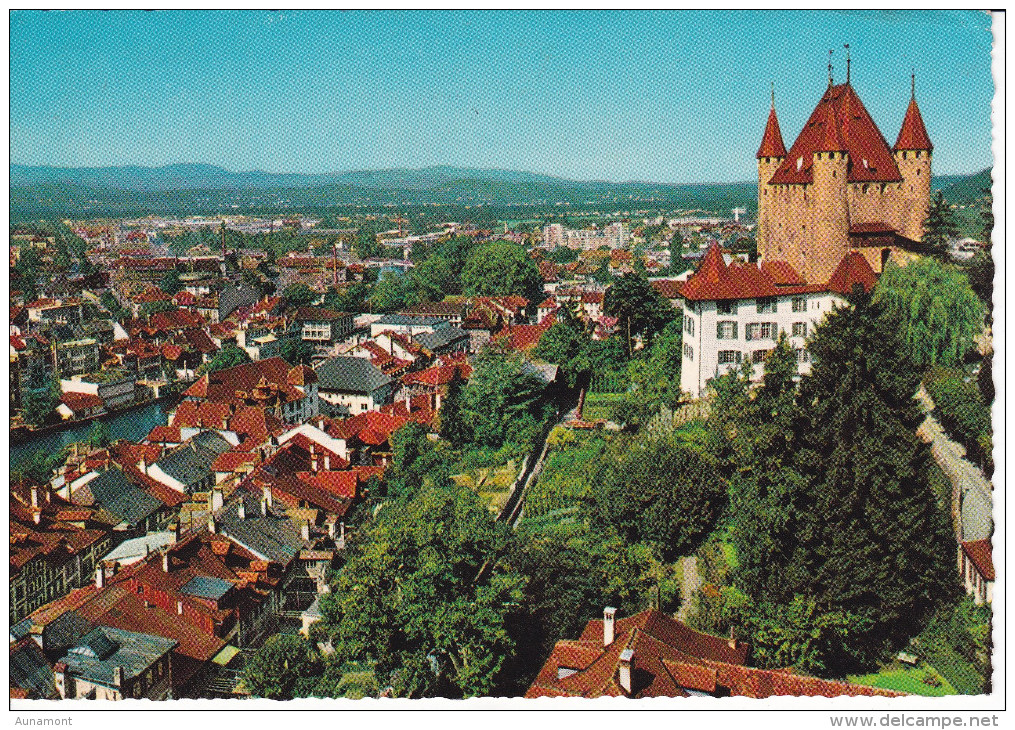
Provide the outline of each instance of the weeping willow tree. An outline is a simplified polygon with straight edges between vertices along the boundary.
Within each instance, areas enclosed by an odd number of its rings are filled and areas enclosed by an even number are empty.
[[[958,365],[973,345],[974,338],[983,328],[984,309],[982,303],[973,291],[965,274],[956,267],[931,258],[922,258],[901,267],[890,262],[881,277],[874,294],[875,302],[883,308],[887,315],[902,323],[901,338],[905,345],[911,362],[919,368]]]

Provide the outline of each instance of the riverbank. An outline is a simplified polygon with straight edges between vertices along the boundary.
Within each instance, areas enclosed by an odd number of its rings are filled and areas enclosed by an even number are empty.
[[[140,442],[155,426],[164,425],[168,422],[168,413],[175,406],[176,398],[166,397],[161,399],[151,400],[109,413],[102,414],[90,419],[55,425],[60,428],[51,428],[41,431],[30,431],[29,436],[16,443],[12,442],[9,453],[10,468],[14,470],[28,462],[37,451],[54,454],[73,443],[86,441],[93,423],[97,421],[105,423],[113,440],[122,439]]]
[[[27,425],[21,425],[10,430],[10,443],[12,447],[20,445],[28,441],[54,433],[120,415],[154,404],[172,400],[179,401],[178,393],[157,398],[153,398],[133,403],[126,407],[103,412],[79,419],[69,419],[39,427],[33,428]]]

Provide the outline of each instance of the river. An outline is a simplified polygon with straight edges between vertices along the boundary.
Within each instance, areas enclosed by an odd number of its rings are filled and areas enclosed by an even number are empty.
[[[62,430],[50,432],[31,438],[10,448],[10,469],[14,470],[29,460],[37,450],[42,450],[48,454],[53,454],[72,443],[86,440],[95,422],[102,421],[108,426],[112,440],[122,438],[132,441],[140,441],[156,426],[166,424],[168,420],[167,411],[173,407],[168,402],[158,401],[126,411],[112,414]]]

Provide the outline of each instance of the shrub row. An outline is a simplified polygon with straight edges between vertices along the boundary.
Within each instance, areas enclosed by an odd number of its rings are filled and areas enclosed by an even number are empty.
[[[992,471],[992,437],[990,409],[985,403],[976,382],[968,382],[963,371],[951,368],[932,368],[925,376],[924,385],[935,405],[935,413],[942,426],[952,438],[964,445],[970,459],[981,466],[989,475]]]

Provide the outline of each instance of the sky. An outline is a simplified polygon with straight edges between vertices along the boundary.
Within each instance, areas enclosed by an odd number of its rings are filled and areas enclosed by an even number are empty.
[[[845,78],[845,42],[852,52],[851,82],[890,144],[894,143],[909,99],[911,69],[915,71],[917,99],[933,143],[935,174],[970,173],[991,165],[990,17],[976,11],[252,11],[15,11],[10,14],[10,162],[62,166],[157,165],[185,162],[213,163],[234,171],[315,172],[438,165],[515,169],[585,180],[676,182],[729,182],[756,178],[755,156],[767,116],[771,84],[787,149],[826,88],[829,48],[837,84]]]

